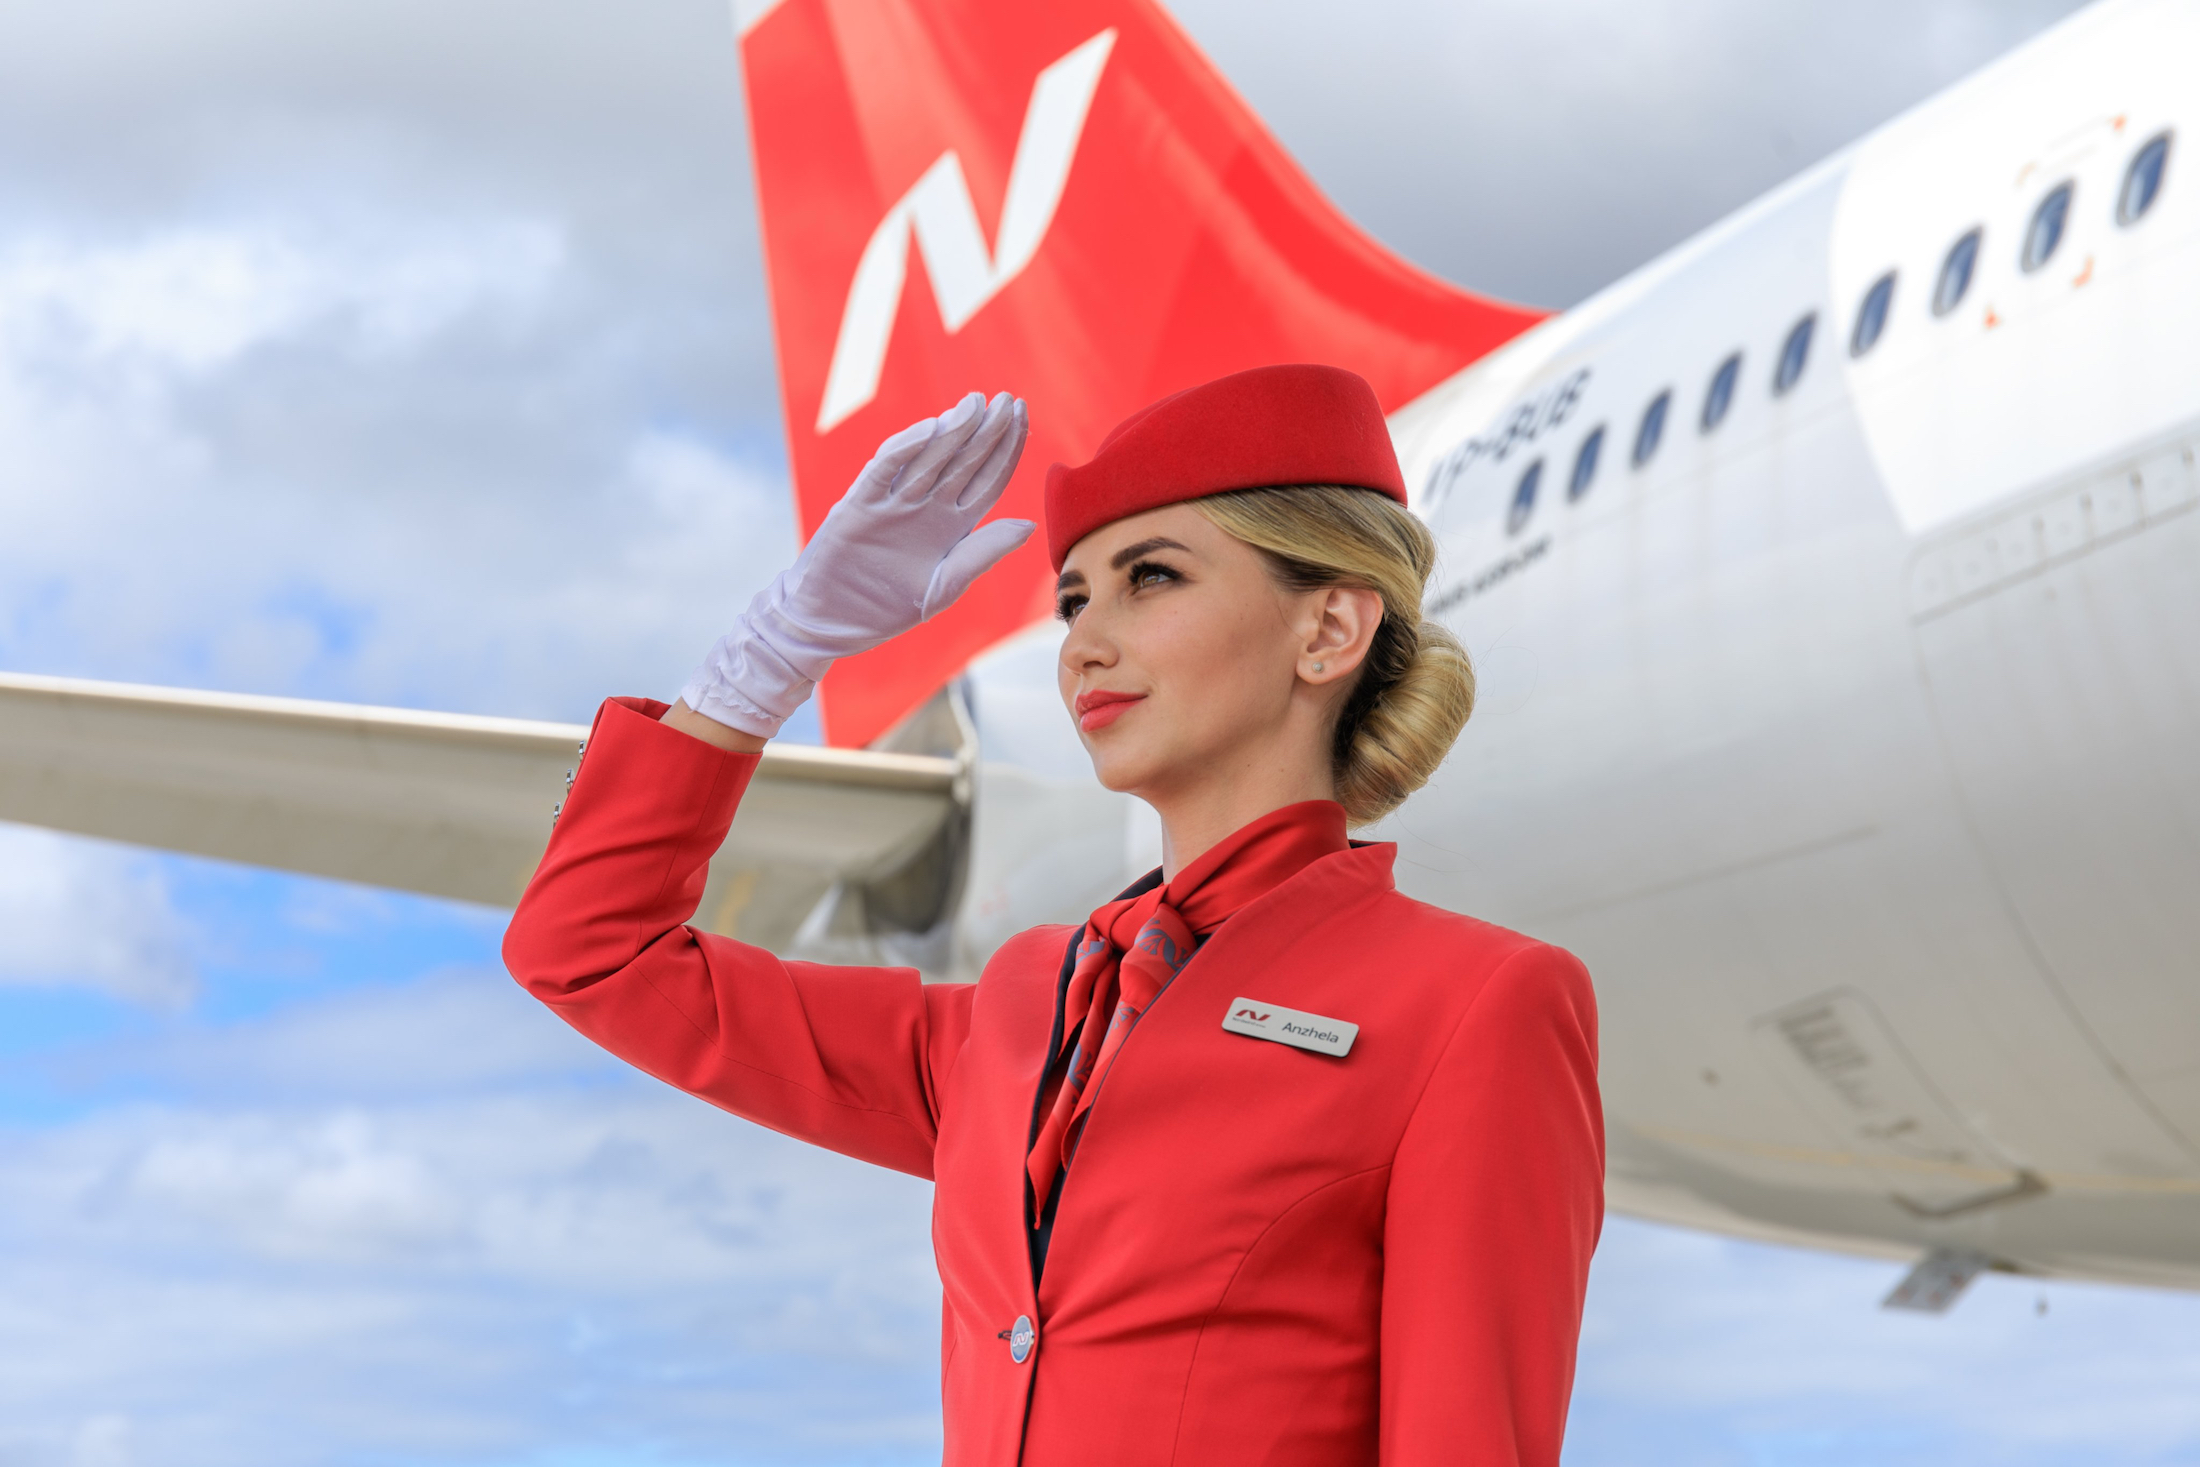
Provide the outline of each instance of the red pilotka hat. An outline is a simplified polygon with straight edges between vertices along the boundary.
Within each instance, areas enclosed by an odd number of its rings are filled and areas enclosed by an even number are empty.
[[[1231,490],[1294,485],[1334,485],[1369,489],[1406,504],[1405,485],[1385,419],[1374,391],[1364,379],[1344,369],[1315,365],[1282,365],[1245,371],[1164,397],[1127,418],[1105,437],[1091,461],[1077,468],[1055,463],[1049,470],[1044,494],[1047,537],[1053,567],[1059,572],[1071,548],[1088,533],[1115,520],[1156,508]]]

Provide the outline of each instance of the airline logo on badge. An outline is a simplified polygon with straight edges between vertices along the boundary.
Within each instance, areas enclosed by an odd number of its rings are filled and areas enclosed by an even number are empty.
[[[1221,1024],[1226,1031],[1340,1057],[1347,1055],[1358,1034],[1357,1024],[1242,998],[1234,999]]]

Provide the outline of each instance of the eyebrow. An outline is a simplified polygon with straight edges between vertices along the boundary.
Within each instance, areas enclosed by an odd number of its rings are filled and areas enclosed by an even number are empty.
[[[1140,557],[1159,549],[1172,549],[1190,553],[1188,548],[1180,543],[1164,537],[1153,537],[1123,548],[1110,558],[1110,568],[1120,570]]]
[[[1110,569],[1120,570],[1140,557],[1162,549],[1173,549],[1190,554],[1189,547],[1166,537],[1153,537],[1123,548],[1110,558]],[[1086,578],[1081,571],[1067,570],[1058,578],[1057,591],[1084,584]]]

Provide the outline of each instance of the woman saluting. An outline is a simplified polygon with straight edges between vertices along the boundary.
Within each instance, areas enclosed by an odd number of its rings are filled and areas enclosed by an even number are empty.
[[[1159,401],[1114,430],[1090,463],[1049,473],[1046,536],[1060,576],[1060,690],[1104,785],[1148,800],[1164,824],[1164,865],[1077,928],[1039,927],[1003,944],[975,984],[923,985],[913,970],[803,964],[686,927],[761,749],[834,659],[879,644],[943,608],[1035,528],[1017,520],[978,525],[1006,485],[1025,437],[1022,403],[977,397],[889,439],[789,570],[759,597],[672,707],[626,698],[604,704],[556,833],[504,943],[513,973],[583,1033],[662,1079],[787,1134],[936,1181],[934,1240],[944,1291],[945,1461],[1000,1467],[1557,1463],[1588,1265],[1601,1222],[1602,1143],[1592,994],[1585,971],[1560,949],[1402,897],[1392,886],[1393,847],[1346,839],[1426,781],[1471,710],[1473,679],[1456,641],[1418,615],[1434,545],[1410,513],[1385,423],[1366,383],[1334,368],[1278,367],[1243,373]]]

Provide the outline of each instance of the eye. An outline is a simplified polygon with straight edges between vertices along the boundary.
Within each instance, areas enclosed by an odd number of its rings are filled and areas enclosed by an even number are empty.
[[[1057,601],[1056,614],[1057,618],[1066,623],[1073,621],[1078,613],[1084,608],[1089,598],[1081,593],[1073,593],[1060,596]]]
[[[1135,563],[1129,568],[1126,579],[1133,591],[1153,586],[1182,580],[1180,573],[1171,567],[1157,562],[1141,561]]]

